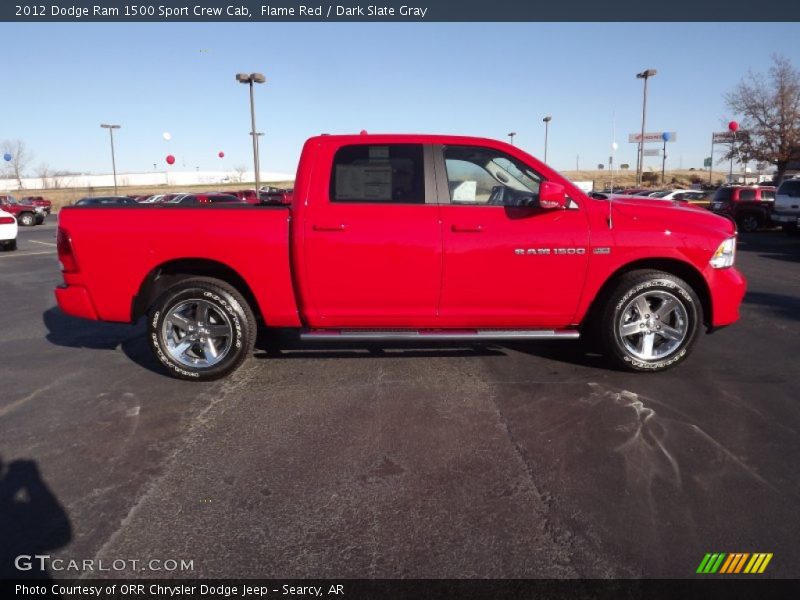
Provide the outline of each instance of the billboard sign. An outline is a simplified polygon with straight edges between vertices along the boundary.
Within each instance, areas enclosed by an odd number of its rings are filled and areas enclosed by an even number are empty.
[[[664,133],[668,133],[669,139],[666,141],[673,142],[677,140],[677,132],[653,132],[644,134],[644,142],[647,143],[655,142],[662,143],[664,142]],[[629,143],[639,143],[642,138],[641,133],[633,133],[629,135]]]

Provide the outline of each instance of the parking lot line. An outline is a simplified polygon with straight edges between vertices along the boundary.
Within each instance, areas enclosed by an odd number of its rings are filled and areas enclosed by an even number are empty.
[[[55,243],[46,242],[35,240],[27,240],[33,243],[35,243],[50,246],[55,247],[58,245]]]
[[[0,259],[5,258],[17,257],[24,256],[39,255],[50,254],[54,254],[57,252],[54,250],[52,251],[28,252],[16,252],[12,254],[8,254],[0,255]]]

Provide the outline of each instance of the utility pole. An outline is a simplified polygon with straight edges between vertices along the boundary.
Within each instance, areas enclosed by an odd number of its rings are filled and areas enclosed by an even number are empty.
[[[113,134],[113,129],[119,129],[121,126],[117,124],[100,124],[101,128],[105,128],[109,130],[111,147],[112,167],[113,172],[114,188],[114,195],[117,196],[117,182],[116,173],[115,156]]]
[[[643,166],[643,159],[644,141],[646,121],[647,92],[648,86],[648,79],[657,73],[655,69],[649,69],[637,74],[636,77],[644,80],[643,93],[642,121],[641,128],[641,136],[639,142],[637,168],[637,185],[641,185]]]

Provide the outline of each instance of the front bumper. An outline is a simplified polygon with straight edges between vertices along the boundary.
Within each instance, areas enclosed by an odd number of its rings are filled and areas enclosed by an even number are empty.
[[[711,303],[711,313],[710,330],[734,323],[739,319],[739,309],[747,288],[747,284],[743,275],[734,267],[719,269],[708,267],[704,275],[710,291]]]
[[[88,319],[97,320],[99,319],[88,292],[83,286],[77,285],[62,285],[55,288],[55,296],[60,309],[67,315]]]
[[[800,213],[777,213],[773,212],[770,218],[772,222],[779,224],[795,224],[800,225]]]

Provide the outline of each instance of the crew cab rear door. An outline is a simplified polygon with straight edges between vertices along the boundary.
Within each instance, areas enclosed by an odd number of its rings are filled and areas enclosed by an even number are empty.
[[[306,319],[311,327],[429,327],[434,325],[441,283],[442,241],[429,146],[411,143],[380,143],[378,136],[368,136],[363,142],[322,147],[315,165],[314,182],[304,224],[304,266],[302,286]]]
[[[584,283],[588,261],[589,243],[588,223],[584,209],[573,200],[563,209],[547,209],[538,207],[538,187],[543,178],[520,159],[501,150],[487,147],[450,145],[434,147],[438,191],[441,207],[444,250],[442,293],[440,303],[441,326],[484,327],[490,328],[561,327],[567,325],[575,315]]]

